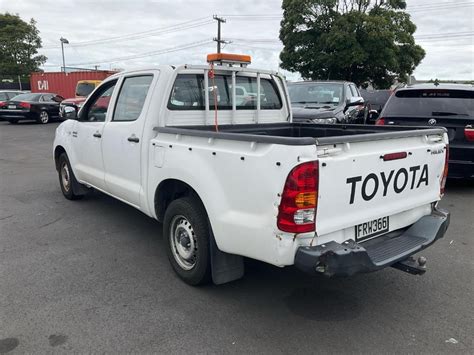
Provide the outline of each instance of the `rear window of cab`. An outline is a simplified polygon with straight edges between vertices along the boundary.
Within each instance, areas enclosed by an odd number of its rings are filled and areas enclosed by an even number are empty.
[[[204,74],[179,74],[176,79],[168,102],[168,109],[173,110],[205,110],[205,99]],[[218,110],[232,110],[232,77],[229,75],[216,75],[214,80],[209,79],[209,109],[214,111],[216,103]],[[257,109],[257,79],[253,77],[236,76],[236,110],[253,110]],[[278,88],[274,80],[261,78],[260,103],[262,110],[282,109],[282,100],[280,96]]]

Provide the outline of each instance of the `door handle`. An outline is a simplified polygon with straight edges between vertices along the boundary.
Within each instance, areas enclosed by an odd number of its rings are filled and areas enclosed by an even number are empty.
[[[102,136],[98,131],[94,133],[93,136],[93,137],[97,138],[101,138]]]
[[[126,139],[130,142],[137,143],[139,142],[139,138],[134,135],[131,136]]]

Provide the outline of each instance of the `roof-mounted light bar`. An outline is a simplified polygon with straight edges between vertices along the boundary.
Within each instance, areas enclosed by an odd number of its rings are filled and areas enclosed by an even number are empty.
[[[223,64],[221,63],[232,64],[237,64],[243,66],[245,66],[251,64],[251,56],[247,55],[232,54],[226,53],[214,53],[212,54],[208,54],[207,57],[207,62],[210,63],[218,63]]]

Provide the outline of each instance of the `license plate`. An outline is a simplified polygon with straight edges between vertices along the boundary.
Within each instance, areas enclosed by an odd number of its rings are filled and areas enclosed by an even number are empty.
[[[16,109],[16,105],[8,105],[8,109]]]
[[[389,232],[389,217],[388,216],[376,219],[371,221],[360,224],[355,226],[355,237],[356,241],[361,241],[369,239],[383,234]]]

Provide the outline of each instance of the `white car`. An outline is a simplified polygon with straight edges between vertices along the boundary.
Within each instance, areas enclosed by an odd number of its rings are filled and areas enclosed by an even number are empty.
[[[417,263],[410,257],[443,236],[449,224],[449,214],[438,209],[437,204],[443,194],[447,170],[448,137],[444,128],[410,129],[399,127],[335,126],[293,123],[284,77],[275,72],[249,69],[241,62],[234,64],[230,61],[213,67],[206,65],[161,66],[156,68],[121,72],[106,79],[89,97],[76,117],[75,110],[67,110],[68,119],[57,128],[54,143],[54,156],[63,195],[70,200],[81,198],[92,187],[136,208],[163,223],[163,234],[172,267],[185,282],[195,285],[210,281],[219,284],[241,278],[244,272],[243,257],[253,258],[281,267],[292,265],[310,273],[331,276],[373,271],[393,266],[415,274],[423,272],[424,259]],[[258,89],[255,105],[238,106],[235,88],[242,82],[250,82]]]

